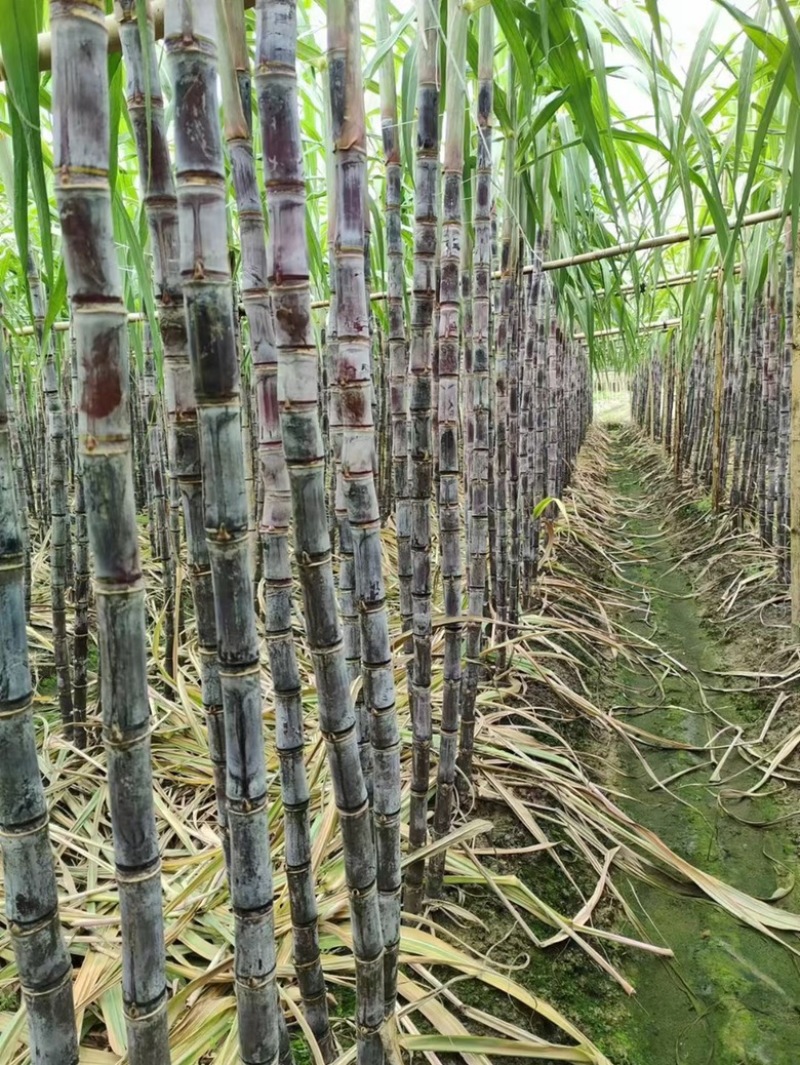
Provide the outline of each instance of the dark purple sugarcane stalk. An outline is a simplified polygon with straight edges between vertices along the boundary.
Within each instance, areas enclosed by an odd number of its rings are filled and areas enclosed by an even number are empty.
[[[433,439],[432,394],[436,284],[436,266],[438,251],[439,121],[439,76],[437,18],[431,4],[421,0],[418,4],[417,148],[415,162],[414,245],[409,358],[410,394],[409,486],[411,527],[413,646],[410,692],[412,728],[412,758],[409,824],[409,848],[412,853],[427,843],[427,818],[432,730],[431,693],[431,549],[431,499],[433,483]],[[407,868],[403,907],[414,914],[420,911],[424,895],[425,861],[415,859]]]
[[[455,805],[455,780],[462,679],[462,593],[463,565],[461,544],[462,516],[460,499],[459,406],[462,335],[460,285],[463,215],[464,118],[467,17],[458,0],[449,0],[444,157],[442,171],[443,211],[442,209],[439,302],[438,447],[439,468],[438,485],[440,556],[445,621],[442,707],[436,792],[432,837],[439,840],[449,831]],[[432,899],[441,894],[446,852],[442,849],[430,858],[428,886]]]
[[[492,154],[494,15],[490,5],[481,9],[479,19],[478,89],[477,106],[477,152],[473,207],[474,239],[472,262],[472,289],[471,374],[467,371],[470,383],[467,433],[470,444],[468,454],[469,525],[468,530],[468,620],[466,638],[466,657],[458,758],[459,781],[468,786],[472,781],[476,701],[483,626],[479,619],[483,614],[488,572],[489,532],[490,402],[490,312],[492,265]]]

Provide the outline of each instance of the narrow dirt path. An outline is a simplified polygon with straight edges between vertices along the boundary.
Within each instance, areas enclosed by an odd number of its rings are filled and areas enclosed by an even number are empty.
[[[621,804],[642,824],[657,832],[670,847],[694,865],[761,899],[784,896],[779,904],[798,913],[800,892],[793,882],[798,868],[796,819],[762,828],[789,810],[772,796],[736,800],[730,792],[748,790],[759,777],[735,752],[724,763],[717,782],[706,746],[723,726],[718,715],[753,732],[766,714],[761,700],[712,690],[725,685],[713,671],[730,667],[721,638],[703,618],[703,607],[684,567],[675,566],[686,547],[669,513],[669,504],[644,481],[624,432],[613,433],[611,482],[629,517],[620,532],[633,543],[640,560],[625,566],[624,577],[643,608],[634,616],[617,619],[641,636],[647,637],[686,667],[659,678],[620,665],[603,683],[605,707],[645,730],[695,747],[695,751],[641,748],[650,771],[633,751],[620,747],[618,769],[610,783],[628,796]],[[674,949],[674,961],[641,955],[630,974],[637,989],[632,1037],[640,1065],[793,1065],[800,1060],[800,961],[787,948],[742,925],[714,905],[665,887],[630,881],[626,893],[652,940]],[[733,737],[732,730],[717,738],[718,760]],[[666,788],[655,784],[673,778]]]

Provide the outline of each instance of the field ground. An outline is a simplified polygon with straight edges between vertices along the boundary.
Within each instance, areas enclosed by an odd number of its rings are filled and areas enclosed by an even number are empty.
[[[616,892],[608,892],[593,915],[614,935],[645,939],[668,950],[670,957],[606,942],[605,959],[621,979],[604,979],[574,941],[533,952],[518,931],[509,934],[501,917],[485,929],[486,948],[501,938],[501,956],[511,964],[530,952],[518,978],[533,992],[549,1000],[590,1037],[615,1065],[781,1065],[792,1061],[797,1014],[795,945],[736,917],[743,898],[729,893],[727,884],[759,900],[773,900],[778,916],[790,912],[796,935],[800,894],[796,887],[798,787],[766,782],[763,757],[755,758],[775,696],[774,677],[741,686],[727,674],[763,669],[766,654],[779,655],[786,605],[775,607],[773,636],[746,654],[748,626],[723,618],[698,558],[684,561],[685,533],[700,522],[709,556],[715,557],[713,525],[689,493],[678,510],[661,453],[624,428],[590,439],[590,452],[601,461],[587,472],[585,454],[571,511],[595,503],[604,513],[606,565],[598,568],[576,559],[582,577],[608,608],[612,629],[646,653],[620,654],[583,668],[587,691],[598,711],[631,730],[599,730],[584,719],[562,729],[582,763],[641,828],[652,831],[669,849],[669,859],[643,876],[610,866]],[[572,912],[580,894],[539,855],[496,864],[498,873],[515,872],[530,890],[562,912]],[[513,819],[495,812],[494,846],[521,846],[532,841]],[[781,750],[797,723],[796,698],[791,696],[782,705],[773,745]],[[706,873],[718,879],[720,906],[697,884]],[[575,573],[566,544],[561,560]],[[685,879],[671,875],[680,866],[691,871]]]
[[[623,427],[590,437],[569,514],[595,505],[604,514],[605,560],[597,568],[562,544],[561,564],[588,584],[608,610],[611,628],[634,652],[583,664],[582,677],[595,707],[625,729],[599,729],[585,719],[560,725],[579,761],[644,831],[654,832],[667,859],[649,870],[610,867],[615,889],[606,893],[593,914],[611,935],[649,941],[666,949],[662,955],[604,941],[603,957],[618,979],[604,979],[574,940],[536,951],[519,928],[509,930],[502,910],[483,930],[479,947],[518,969],[519,982],[554,1004],[617,1065],[781,1065],[792,1061],[798,1009],[796,938],[800,908],[797,848],[798,784],[797,759],[788,756],[798,721],[796,696],[779,696],[781,723],[774,716],[776,676],[758,676],[767,658],[782,659],[786,628],[786,602],[772,605],[766,638],[750,640],[753,601],[729,604],[724,617],[710,572],[731,587],[761,575],[763,593],[772,592],[769,561],[747,533],[727,558],[703,497],[682,491],[679,505],[661,452]],[[562,913],[571,913],[592,891],[576,869],[572,885],[543,855],[486,862],[499,875],[515,874],[531,892]],[[534,838],[506,811],[487,803],[480,812],[495,822],[486,842],[499,849],[529,847]],[[750,897],[772,903],[775,925],[787,914],[793,935],[788,941],[743,915]],[[624,409],[628,398],[615,395],[600,400],[601,421],[615,422],[614,411]],[[770,779],[775,751],[781,751],[791,784]],[[706,544],[689,559],[683,556],[692,529]],[[488,1002],[478,989],[467,986],[459,993],[465,1001]],[[545,715],[558,715],[551,700],[539,692]],[[574,841],[554,833],[567,855]],[[486,914],[479,896],[471,909]]]
[[[797,850],[796,698],[789,692],[794,667],[782,648],[787,605],[775,592],[773,564],[748,533],[731,535],[690,491],[675,488],[659,451],[612,417],[628,398],[611,398],[584,450],[566,504],[567,519],[546,527],[545,565],[518,637],[509,643],[506,672],[488,671],[479,697],[483,718],[477,736],[478,794],[463,800],[457,827],[465,836],[449,848],[447,897],[429,915],[434,922],[403,933],[401,1000],[417,1009],[401,1021],[401,1031],[505,1037],[530,1042],[547,1041],[598,1065],[786,1065],[793,1060],[796,1026]],[[174,1061],[227,1064],[238,1054],[230,966],[232,928],[197,687],[191,617],[176,692],[165,682],[158,650],[163,615],[154,596],[151,606],[151,687],[159,828],[163,842]],[[81,1065],[117,1065],[123,1058],[116,909],[102,746],[77,755],[59,737],[47,615],[47,562],[41,551],[34,570],[37,590],[31,631],[42,763],[51,800],[65,923],[76,968],[76,995],[84,1026]],[[352,1046],[353,979],[339,834],[329,801],[327,770],[314,721],[315,696],[309,661],[303,658],[315,850],[325,970],[330,981],[334,1027],[341,1047]],[[280,982],[289,1022],[298,1017],[282,856],[281,809],[276,787],[272,808]],[[11,963],[0,976],[0,1065],[24,1065],[24,1024]],[[401,719],[409,741],[404,667],[397,674]],[[267,743],[272,726],[270,682],[264,671]],[[394,572],[392,528],[386,533],[387,571]],[[297,1062],[311,1060],[294,1024]],[[753,638],[753,613],[768,622]],[[7,940],[0,938],[0,957],[11,959]],[[441,675],[437,642],[433,674]]]

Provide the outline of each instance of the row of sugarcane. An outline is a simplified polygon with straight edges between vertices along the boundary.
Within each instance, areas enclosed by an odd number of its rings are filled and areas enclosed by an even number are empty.
[[[680,359],[680,333],[674,332],[649,363],[642,365],[633,377],[632,406],[634,419],[673,454],[676,475],[686,475],[709,491],[715,511],[726,506],[738,527],[752,519],[763,543],[775,549],[780,581],[790,584],[790,462],[795,279],[794,250],[790,222],[779,254],[769,266],[763,286],[755,290],[746,269],[742,269],[735,291],[718,290],[715,311],[685,359]]]
[[[335,1055],[320,954],[311,854],[300,673],[295,645],[292,580],[299,576],[306,644],[314,666],[318,712],[342,834],[356,970],[358,1059],[368,1065],[391,1053],[401,924],[401,740],[396,710],[396,673],[382,553],[380,499],[391,500],[397,534],[399,595],[412,718],[410,849],[428,842],[434,716],[431,696],[434,550],[438,534],[444,618],[443,690],[431,836],[444,841],[453,824],[459,784],[472,782],[477,692],[491,625],[500,665],[535,592],[539,529],[564,487],[592,413],[587,359],[559,328],[556,293],[540,267],[544,236],[528,265],[510,200],[500,236],[500,281],[494,288],[492,137],[493,11],[479,12],[478,153],[472,234],[463,211],[466,12],[450,2],[444,150],[440,168],[438,12],[420,4],[412,292],[406,322],[397,110],[391,63],[383,63],[381,87],[386,176],[388,367],[380,369],[382,345],[369,301],[365,122],[358,8],[354,0],[333,0],[328,9],[331,297],[322,370],[312,312],[306,239],[306,200],[296,74],[297,22],[294,0],[258,0],[254,75],[269,219],[266,237],[251,130],[250,64],[242,5],[186,0],[167,5],[164,40],[173,89],[174,176],[153,26],[139,0],[118,0],[117,13],[153,263],[165,386],[162,396],[146,329],[142,370],[128,356],[129,328],[114,244],[108,184],[107,30],[102,0],[52,0],[53,134],[57,199],[71,310],[69,360],[45,331],[45,297],[32,262],[29,269],[43,377],[43,407],[7,354],[0,364],[0,616],[11,621],[0,659],[0,745],[15,755],[1,762],[0,811],[7,910],[28,1012],[33,1062],[77,1063],[70,962],[60,935],[43,792],[36,762],[25,632],[30,605],[30,532],[37,517],[50,536],[54,658],[65,739],[87,742],[88,534],[100,669],[100,703],[121,914],[124,1003],[130,1062],[169,1062],[163,916],[150,749],[145,590],[136,513],[148,513],[152,553],[162,564],[167,676],[176,674],[183,627],[175,594],[182,528],[201,666],[200,684],[235,926],[234,972],[241,1058],[251,1064],[291,1058],[278,1005],[255,575],[263,579],[268,663],[273,681],[295,963],[306,1018],[326,1061]],[[406,872],[404,908],[413,914],[442,892],[446,850],[444,842],[428,862],[412,859]],[[229,272],[225,140],[240,230],[241,272],[236,292]],[[391,464],[381,461],[375,438],[375,411],[391,418]],[[72,572],[75,586],[72,655],[65,594]],[[508,138],[505,172],[514,170],[513,139]]]

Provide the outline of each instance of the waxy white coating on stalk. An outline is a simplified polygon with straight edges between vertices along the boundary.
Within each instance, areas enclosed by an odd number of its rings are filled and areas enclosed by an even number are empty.
[[[124,1007],[130,1065],[166,1065],[169,1061],[166,976],[159,851],[155,821],[150,746],[151,719],[147,683],[145,592],[140,562],[133,487],[128,392],[127,318],[116,255],[108,178],[109,116],[106,27],[102,0],[51,0],[50,13],[53,41],[53,126],[54,168],[68,289],[74,318],[78,366],[79,447],[83,469],[89,539],[93,559],[100,649],[102,712],[117,883],[120,897]]]
[[[412,752],[409,840],[410,852],[423,848],[427,841],[428,796],[430,785],[430,754],[432,734],[431,688],[431,656],[432,634],[431,611],[431,505],[433,462],[432,378],[434,341],[433,329],[438,243],[439,133],[439,80],[437,14],[428,0],[417,0],[418,37],[417,144],[415,163],[414,245],[409,354],[410,393],[409,483],[412,578],[412,621],[413,653],[410,684]],[[424,895],[425,860],[411,861],[405,875],[404,908],[413,913],[420,911]]]
[[[171,552],[176,559],[180,555],[178,507],[183,510],[186,533],[188,571],[195,616],[201,671],[201,692],[214,778],[218,824],[225,856],[229,859],[225,779],[226,769],[224,724],[210,562],[204,527],[199,427],[191,370],[180,273],[177,194],[172,170],[152,20],[145,0],[116,0],[115,7],[126,72],[126,97],[137,149],[141,188],[153,256],[155,291],[164,356],[165,403],[167,416],[167,454],[171,486],[170,501]],[[138,5],[144,3],[148,15],[144,40],[138,20]]]
[[[400,930],[401,871],[400,866],[400,741],[395,702],[394,667],[383,576],[379,508],[374,475],[375,435],[368,306],[365,279],[366,132],[360,50],[360,25],[357,0],[331,0],[328,10],[328,44],[332,122],[335,151],[336,219],[335,263],[337,278],[337,323],[338,349],[335,370],[341,392],[342,434],[342,484],[353,543],[362,654],[363,699],[368,712],[374,771],[373,808],[377,854],[377,878],[385,963],[382,1012],[394,1015]]]
[[[32,1065],[77,1065],[79,1056],[73,1003],[71,958],[65,947],[59,920],[56,877],[48,830],[48,809],[39,769],[32,712],[33,693],[28,659],[22,527],[6,400],[6,357],[0,332],[0,617],[3,621],[0,642],[0,848],[2,855],[6,916],[27,1015]]]
[[[480,10],[477,101],[477,152],[474,205],[474,226],[472,313],[472,369],[468,392],[469,406],[467,417],[467,483],[469,499],[469,520],[467,536],[469,598],[466,649],[458,759],[459,786],[471,785],[476,703],[483,624],[478,620],[483,612],[485,590],[488,574],[489,532],[488,491],[490,447],[490,356],[492,248],[492,129],[493,105],[494,13],[490,4]]]
[[[264,747],[259,652],[250,564],[249,515],[242,437],[239,370],[227,242],[225,175],[217,92],[216,18],[213,0],[173,0],[165,15],[165,42],[173,82],[181,270],[191,366],[199,420],[205,530],[212,575],[226,739],[228,819],[231,855],[229,881],[235,920],[234,969],[240,1052],[245,1065],[276,1065],[280,1051],[281,1021],[277,995],[274,929],[274,895],[267,812],[267,780]]]
[[[327,1062],[336,1055],[329,1023],[326,984],[320,960],[317,901],[312,867],[309,815],[310,796],[305,764],[303,708],[300,677],[292,626],[292,579],[289,539],[291,512],[290,483],[280,431],[277,392],[278,361],[268,287],[268,252],[250,128],[250,74],[241,0],[226,3],[216,0],[218,35],[221,45],[221,78],[225,125],[239,219],[242,271],[242,300],[248,320],[257,416],[258,457],[264,499],[259,531],[265,580],[267,649],[275,696],[276,734],[283,803],[286,872],[292,921],[293,955],[305,1016]]]
[[[313,330],[305,226],[306,201],[297,86],[297,10],[293,0],[257,0],[256,80],[265,156],[267,192],[270,220],[270,278],[278,353],[278,393],[282,433],[291,486],[297,560],[303,593],[307,635],[315,671],[320,727],[325,740],[335,800],[341,823],[345,872],[351,908],[357,989],[356,1017],[359,1061],[364,1065],[378,1065],[382,1060],[384,957],[376,878],[376,853],[372,819],[359,757],[355,711],[349,684],[336,602],[325,499],[324,452],[318,409],[318,369]]]

